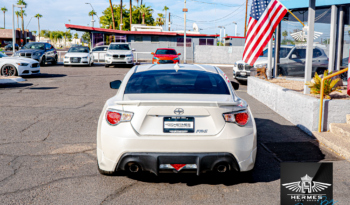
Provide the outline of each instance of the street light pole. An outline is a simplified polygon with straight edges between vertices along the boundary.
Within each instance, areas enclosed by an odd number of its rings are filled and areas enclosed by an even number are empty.
[[[186,64],[187,59],[185,58],[187,58],[186,53],[187,44],[186,35],[186,13],[188,10],[186,7],[186,0],[184,0],[184,10],[183,8],[184,16],[184,62],[182,63]]]
[[[99,26],[99,28],[101,24],[100,23],[100,19],[98,15],[97,16],[97,12],[96,15],[98,18]],[[90,4],[91,8],[92,6],[93,11],[95,11],[91,3],[84,3],[86,4]],[[91,24],[93,25],[93,23]],[[91,26],[93,27],[95,26]]]
[[[13,29],[12,34],[13,32],[13,40],[12,38],[13,42],[13,56],[15,52],[15,43],[16,39],[15,30],[15,23],[14,25],[15,20],[15,16],[14,7],[21,8],[26,8],[26,5],[17,5],[13,4],[12,6],[13,14],[12,31]]]

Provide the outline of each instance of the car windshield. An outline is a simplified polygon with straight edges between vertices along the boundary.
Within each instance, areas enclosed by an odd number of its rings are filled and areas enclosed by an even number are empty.
[[[157,50],[156,53],[158,55],[177,55],[176,51],[174,50],[167,50],[163,49],[165,50]]]
[[[71,47],[68,52],[74,52],[85,53],[89,53],[89,48],[87,47]]]
[[[183,70],[159,70],[157,71],[147,71],[143,72],[135,73],[131,76],[126,86],[125,94],[142,94],[147,93],[170,94],[208,94],[227,95],[231,95],[224,79],[218,74],[203,71]]]
[[[2,53],[0,53],[0,58],[4,57],[8,57],[6,54]]]
[[[280,50],[280,54],[279,52],[280,58],[286,58],[290,52],[292,48],[285,48],[281,47]],[[263,51],[263,55],[259,56],[262,57],[268,57],[268,49],[267,49]],[[275,50],[273,47],[272,56],[276,55],[275,54]]]
[[[110,50],[131,50],[129,44],[110,44],[109,49]]]
[[[44,50],[45,48],[45,44],[43,43],[29,43],[27,44],[22,48],[27,49]]]

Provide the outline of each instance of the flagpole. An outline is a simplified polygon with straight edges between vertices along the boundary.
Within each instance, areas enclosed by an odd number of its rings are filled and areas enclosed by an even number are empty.
[[[286,10],[297,20],[303,25],[304,28],[305,26],[305,24],[300,20],[288,9]]]
[[[247,18],[248,4],[248,0],[246,0],[246,5],[245,20],[244,33],[244,37],[246,37],[247,27]]]

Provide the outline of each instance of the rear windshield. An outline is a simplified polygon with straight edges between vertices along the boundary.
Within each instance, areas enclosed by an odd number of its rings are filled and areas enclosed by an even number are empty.
[[[178,70],[178,73],[174,70],[161,70],[157,71],[147,71],[133,74],[126,85],[125,94],[142,94],[147,93],[170,94],[211,94],[230,95],[229,90],[223,78],[218,74],[202,71],[198,71]]]
[[[176,51],[174,50],[158,50],[157,49],[156,54],[161,55],[177,55]]]

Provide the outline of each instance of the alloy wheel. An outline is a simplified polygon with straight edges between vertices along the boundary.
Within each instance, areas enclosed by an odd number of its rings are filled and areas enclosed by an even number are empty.
[[[4,76],[15,76],[16,74],[16,68],[12,67],[14,66],[9,65],[5,65],[2,69],[1,75],[2,74]]]

